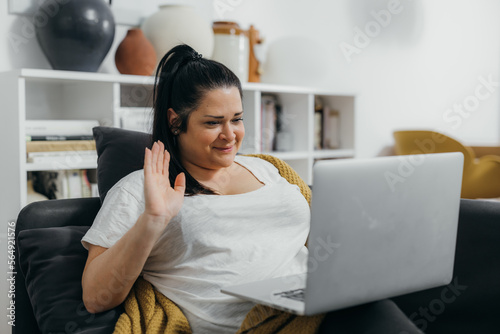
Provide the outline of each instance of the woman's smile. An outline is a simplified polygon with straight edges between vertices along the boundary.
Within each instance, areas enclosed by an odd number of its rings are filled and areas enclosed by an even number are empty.
[[[213,148],[223,153],[231,153],[234,147],[232,144],[231,146],[225,147],[215,147]]]

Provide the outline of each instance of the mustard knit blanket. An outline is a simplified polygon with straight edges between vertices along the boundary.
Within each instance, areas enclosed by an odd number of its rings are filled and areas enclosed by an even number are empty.
[[[115,327],[114,334],[163,334],[192,333],[188,321],[178,306],[162,294],[153,288],[151,284],[140,277],[134,285],[127,298],[124,305],[125,311],[120,317]],[[316,333],[325,315],[307,316],[298,316],[261,305],[255,305],[246,316],[237,334],[294,334],[298,333],[305,334]],[[258,157],[270,162],[277,167],[281,175],[291,183],[297,185],[310,205],[311,195],[310,188],[288,164],[278,158],[268,155],[257,154],[252,156]]]
[[[139,276],[124,303],[124,311],[119,318],[115,326],[114,334],[148,334],[193,333],[186,318],[178,306],[169,299],[159,292],[148,282]]]

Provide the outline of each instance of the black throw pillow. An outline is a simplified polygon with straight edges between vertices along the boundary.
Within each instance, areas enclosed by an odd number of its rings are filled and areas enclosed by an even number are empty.
[[[132,172],[143,168],[144,160],[144,152],[146,147],[151,147],[151,135],[143,132],[134,131],[117,128],[107,127],[95,127],[93,130],[93,135],[96,142],[96,148],[98,157],[97,180],[100,198],[102,203],[108,190],[117,182],[122,178]]]
[[[96,334],[112,333],[116,322],[122,311],[121,306],[105,312],[94,314],[87,312],[82,300],[82,292],[81,279],[87,256],[87,252],[80,243],[89,226],[67,226],[63,227],[40,228],[20,231],[17,240],[19,249],[20,265],[25,277],[26,287],[38,325],[42,333],[91,333]]]

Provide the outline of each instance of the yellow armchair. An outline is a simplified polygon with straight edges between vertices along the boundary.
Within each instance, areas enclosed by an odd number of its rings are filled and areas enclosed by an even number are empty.
[[[472,147],[466,146],[454,139],[438,132],[421,130],[415,130],[413,131],[395,131],[393,135],[395,140],[395,152],[397,155],[420,154],[452,152],[462,152],[464,155],[464,165],[461,198],[493,198],[500,197],[500,155],[483,155],[478,157]],[[485,148],[481,147],[481,154],[484,154]]]

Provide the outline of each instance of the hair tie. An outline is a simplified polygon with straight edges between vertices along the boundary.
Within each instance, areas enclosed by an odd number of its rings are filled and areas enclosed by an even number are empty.
[[[203,56],[201,56],[203,55],[195,51],[193,55],[192,56],[192,60],[196,61],[197,60],[202,59]]]

